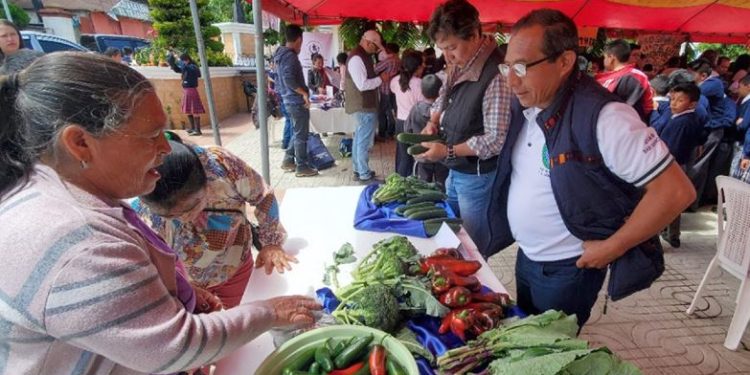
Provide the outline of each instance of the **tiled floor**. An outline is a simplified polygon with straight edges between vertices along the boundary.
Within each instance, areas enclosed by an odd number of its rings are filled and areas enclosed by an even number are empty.
[[[750,374],[750,333],[746,332],[740,350],[733,352],[723,347],[724,338],[734,310],[734,302],[740,282],[724,272],[712,279],[695,315],[689,317],[685,312],[710,260],[715,253],[716,219],[709,207],[697,213],[684,214],[683,221],[682,247],[674,250],[665,244],[667,269],[663,276],[649,289],[617,302],[609,301],[606,314],[602,314],[604,297],[602,293],[589,321],[582,331],[581,337],[598,346],[605,345],[624,359],[634,362],[647,374]],[[340,135],[323,138],[338,160],[336,167],[321,172],[320,176],[298,179],[291,173],[284,173],[279,167],[283,155],[278,142],[272,142],[270,151],[271,183],[281,197],[285,188],[300,187],[353,185],[350,159],[341,159],[336,152]],[[260,171],[259,132],[249,125],[249,116],[238,116],[227,122],[233,125],[224,139],[224,145]],[[516,249],[509,248],[490,258],[490,266],[513,295],[515,290],[513,271]],[[393,171],[394,142],[375,143],[370,160],[371,167],[381,177]],[[283,122],[276,125],[275,139],[279,139]],[[203,135],[200,143],[210,143],[210,137]]]

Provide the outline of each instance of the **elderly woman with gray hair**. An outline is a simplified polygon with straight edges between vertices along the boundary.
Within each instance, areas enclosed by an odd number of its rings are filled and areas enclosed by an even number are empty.
[[[320,306],[310,298],[298,296],[279,297],[207,314],[192,314],[196,298],[172,249],[138,218],[123,199],[151,192],[160,176],[156,168],[171,149],[163,133],[166,118],[152,85],[141,74],[106,57],[79,53],[61,53],[41,58],[17,75],[0,77],[0,237],[0,251],[8,255],[0,265],[0,374],[57,374],[66,373],[111,374],[171,373],[199,367],[220,358],[272,327],[313,324],[313,311]]]

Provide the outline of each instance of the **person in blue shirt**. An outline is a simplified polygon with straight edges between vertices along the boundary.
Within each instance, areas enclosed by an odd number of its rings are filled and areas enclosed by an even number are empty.
[[[700,89],[693,83],[681,83],[672,88],[669,93],[670,99],[669,103],[672,116],[665,126],[657,129],[657,133],[665,143],[678,164],[685,170],[694,157],[696,148],[703,144],[704,140],[703,125],[695,111],[700,97]],[[680,247],[680,216],[677,216],[662,235],[674,249]]]
[[[750,128],[750,76],[745,76],[739,83],[738,89],[739,99],[737,114],[738,115],[735,123],[737,128],[737,139],[739,143],[735,150],[736,154],[732,164],[732,176],[746,182],[750,182],[750,131],[747,130]]]
[[[650,80],[650,84],[654,92],[654,110],[651,112],[649,120],[649,125],[658,131],[668,122],[671,115],[669,107],[669,99],[668,95],[669,89],[669,78],[664,75],[659,75]]]

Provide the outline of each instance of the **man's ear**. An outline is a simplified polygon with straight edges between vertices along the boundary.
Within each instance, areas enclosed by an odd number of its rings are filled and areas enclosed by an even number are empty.
[[[561,75],[563,76],[569,73],[577,64],[577,54],[573,51],[568,50],[564,52],[559,59],[559,63],[561,64]]]
[[[90,162],[92,158],[91,142],[93,141],[93,137],[88,132],[78,125],[72,124],[67,126],[63,129],[59,138],[59,142],[72,157],[78,161]]]

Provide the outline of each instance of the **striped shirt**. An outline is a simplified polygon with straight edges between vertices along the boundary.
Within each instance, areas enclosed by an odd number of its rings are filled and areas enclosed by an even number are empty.
[[[265,303],[245,304],[232,309],[210,314],[195,315],[188,313],[176,296],[175,257],[153,248],[123,216],[124,202],[103,200],[62,181],[51,168],[37,164],[27,184],[7,194],[0,201],[0,251],[6,255],[0,263],[0,374],[55,374],[119,374],[174,373],[217,360],[270,328],[274,319],[274,311]]]
[[[484,133],[470,138],[466,142],[468,147],[481,159],[487,159],[499,154],[503,147],[510,123],[510,105],[512,94],[510,89],[507,85],[504,77],[499,72],[486,88],[482,103],[482,108],[484,127]],[[451,69],[447,79],[447,83],[441,88],[440,95],[431,108],[433,112],[440,112],[447,92],[445,88],[450,87],[467,80],[476,80],[481,73],[492,49],[497,48],[497,44],[493,38],[485,36],[480,47],[463,69]]]

